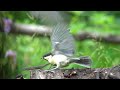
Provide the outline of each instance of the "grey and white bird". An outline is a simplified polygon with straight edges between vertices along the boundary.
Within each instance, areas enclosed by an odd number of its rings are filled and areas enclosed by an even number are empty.
[[[65,19],[65,18],[69,18],[68,17],[68,15],[67,15],[62,11],[30,11],[30,14],[35,17],[40,19],[45,23],[51,26],[55,25],[54,26],[54,28],[52,30],[51,37],[52,49],[50,53],[44,55],[43,58],[43,59],[47,60],[50,64],[56,65],[56,67],[50,70],[58,69],[59,68],[63,68],[65,66],[69,65],[71,63],[76,63],[89,68],[91,65],[91,60],[90,58],[85,56],[84,58],[84,56],[80,57],[74,57],[75,50],[74,39],[71,33],[70,34],[70,29],[68,27],[66,23],[67,23]],[[62,17],[66,17],[64,18]]]
[[[74,57],[75,50],[74,39],[71,33],[70,34],[70,29],[68,27],[65,23],[58,23],[52,30],[51,37],[50,37],[52,45],[52,49],[50,53],[44,55],[43,58],[43,59],[47,60],[50,64],[56,65],[56,67],[52,69],[50,69],[50,71],[53,70],[62,68],[70,64],[71,63],[75,63],[80,64],[80,65],[85,67],[90,68],[91,64],[91,60],[90,57],[83,56],[79,57]]]

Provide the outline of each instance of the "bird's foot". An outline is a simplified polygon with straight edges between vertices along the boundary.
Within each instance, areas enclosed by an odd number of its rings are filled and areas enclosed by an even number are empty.
[[[51,72],[55,73],[55,70],[58,70],[58,68],[54,68],[49,70],[43,70],[46,72]]]

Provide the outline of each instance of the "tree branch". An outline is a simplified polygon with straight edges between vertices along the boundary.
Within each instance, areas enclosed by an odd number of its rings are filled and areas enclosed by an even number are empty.
[[[12,27],[12,31],[11,29],[10,33],[19,34],[31,35],[36,34],[36,36],[49,36],[51,32],[52,28],[51,27],[36,25],[27,24],[13,23]],[[113,35],[103,36],[90,33],[86,32],[81,33],[83,32],[80,33],[75,35],[72,36],[74,36],[76,40],[80,40],[80,41],[88,39],[95,40],[101,42],[105,42],[117,44],[120,44],[120,36]],[[4,32],[4,30],[2,29],[0,29],[1,32]]]
[[[101,42],[113,43],[118,44],[120,43],[120,36],[115,35],[111,35],[103,36],[98,35],[86,32],[83,33],[81,33],[73,36],[77,39],[75,40],[82,40],[80,41],[84,40],[89,39],[95,40]]]

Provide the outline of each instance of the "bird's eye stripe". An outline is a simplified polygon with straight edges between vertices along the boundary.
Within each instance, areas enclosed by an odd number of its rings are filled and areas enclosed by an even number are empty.
[[[42,56],[45,57],[53,54],[51,53],[49,53]]]

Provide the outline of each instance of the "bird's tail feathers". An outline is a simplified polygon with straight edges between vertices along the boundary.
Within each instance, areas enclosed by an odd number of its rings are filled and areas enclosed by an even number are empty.
[[[83,56],[79,58],[73,58],[71,59],[71,63],[76,63],[81,65],[82,66],[89,68],[91,67],[92,61],[90,58],[91,57]]]

